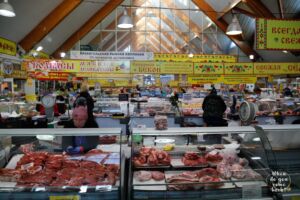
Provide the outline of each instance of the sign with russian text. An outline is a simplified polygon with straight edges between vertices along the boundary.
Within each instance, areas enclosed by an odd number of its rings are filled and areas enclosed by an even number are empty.
[[[224,74],[224,70],[223,63],[194,63],[194,74]]]
[[[223,81],[221,81],[225,84],[251,84],[256,82],[257,81],[257,77],[255,76],[244,76],[234,75],[226,76],[227,75],[223,76]]]
[[[300,20],[289,20],[269,19],[260,18],[256,20],[256,43],[257,49],[278,50],[300,50]]]
[[[76,73],[76,77],[80,77],[95,78],[131,78],[131,74],[127,73],[128,74],[120,74],[100,73],[84,72],[78,72],[80,73]]]
[[[224,74],[234,74],[238,75],[247,74],[253,74],[253,63],[224,63],[224,69],[225,67]]]
[[[154,59],[154,55],[153,52],[121,52],[103,51],[71,51],[70,53],[70,57],[71,59],[94,60],[152,60]]]
[[[160,62],[150,61],[132,61],[131,64],[131,70],[130,68],[131,73],[136,74],[159,74],[161,73],[161,69],[159,63]]]
[[[223,80],[221,75],[208,75],[210,76],[204,75],[197,75],[195,76],[188,76],[188,83],[191,84],[206,84],[210,83],[208,84],[222,83]]]
[[[254,63],[254,74],[260,75],[264,74],[268,75],[272,75],[289,74],[300,74],[300,63]]]
[[[104,73],[130,73],[130,62],[128,61],[90,61],[86,60],[84,61],[80,61],[80,67],[79,71],[82,72]]]
[[[0,52],[1,54],[5,54],[15,56],[17,51],[16,43],[14,42],[0,37]]]
[[[65,72],[52,72],[42,71],[38,71],[36,72],[30,72],[29,75],[30,77],[40,80],[53,80],[68,81],[69,73]]]
[[[194,62],[237,62],[237,56],[231,55],[221,55],[211,54],[213,55],[205,54],[194,54],[194,56],[192,58],[187,55],[189,54],[169,54],[159,53],[155,53],[154,56],[154,60],[157,61],[177,62],[189,62],[187,61]]]
[[[160,63],[161,73],[164,74],[193,74],[193,63],[189,62],[162,62]]]
[[[78,72],[79,70],[79,61],[69,60],[29,60],[25,61],[21,64],[24,65],[26,67],[27,71],[50,71],[69,72]]]

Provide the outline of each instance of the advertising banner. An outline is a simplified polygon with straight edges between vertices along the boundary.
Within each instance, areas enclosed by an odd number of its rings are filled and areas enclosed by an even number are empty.
[[[161,73],[161,69],[159,63],[160,62],[150,61],[132,61],[131,63],[131,67],[130,72],[134,74],[159,74]]]
[[[152,52],[118,52],[100,51],[71,51],[70,54],[70,58],[72,59],[91,60],[111,60],[109,61],[116,60],[127,60],[125,61],[132,60],[153,60],[154,58],[154,53]]]
[[[267,75],[271,75],[290,74],[300,74],[300,63],[254,63],[254,74],[261,75],[263,74]]]
[[[36,59],[38,60],[27,60],[22,63],[22,64],[27,70],[28,71],[48,71],[67,72],[78,72],[79,70],[79,66],[80,62],[75,60],[40,60]]]
[[[131,78],[131,74],[114,74],[104,73],[100,73],[84,72],[78,72],[80,73],[76,73],[76,77],[80,77],[93,78]]]
[[[278,50],[300,50],[300,20],[285,20],[273,19],[258,18],[256,21],[256,43],[257,49]]]
[[[128,61],[90,61],[84,60],[86,61],[80,61],[80,67],[79,72],[84,72],[103,73],[130,73],[130,62]]]
[[[192,58],[188,57],[188,54],[171,54],[155,53],[154,56],[154,60],[157,61],[184,62],[190,61],[191,62],[237,62],[237,56],[231,55],[221,55],[211,54],[213,55],[205,54],[195,54]]]
[[[15,42],[5,39],[0,37],[0,54],[4,54],[8,55],[15,56],[17,51],[17,47]]]
[[[162,62],[160,63],[161,73],[164,74],[193,74],[193,63],[189,62]]]
[[[223,63],[194,63],[194,74],[224,74],[224,70]]]
[[[40,71],[38,72],[30,72],[29,75],[30,77],[40,80],[53,80],[68,81],[68,78],[70,74],[66,72],[49,72],[45,71],[45,72]]]
[[[234,75],[226,76],[227,75],[223,76],[223,81],[221,81],[225,84],[252,84],[256,82],[257,81],[257,77],[255,76],[242,76]]]
[[[235,74],[241,75],[244,74],[253,74],[253,63],[224,63],[224,69],[225,67],[224,73],[225,75],[230,74],[228,75]]]
[[[211,83],[209,84],[221,83],[223,82],[222,75],[208,75],[210,76],[204,75],[198,75],[196,76],[188,76],[188,83],[191,84],[206,84]]]

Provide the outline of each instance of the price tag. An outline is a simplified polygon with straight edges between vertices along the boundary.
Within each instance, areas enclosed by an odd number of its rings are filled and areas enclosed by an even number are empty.
[[[64,196],[51,196],[50,195],[49,200],[80,200],[80,196],[78,195],[66,195]]]
[[[293,200],[300,200],[300,196],[294,196],[290,199]]]
[[[243,185],[242,190],[242,195],[243,199],[260,199],[262,197],[262,193],[261,186],[260,184],[250,184],[252,185],[248,184],[250,185]]]
[[[94,190],[99,191],[111,191],[112,190],[112,186],[110,185],[100,185],[96,186],[96,189]]]

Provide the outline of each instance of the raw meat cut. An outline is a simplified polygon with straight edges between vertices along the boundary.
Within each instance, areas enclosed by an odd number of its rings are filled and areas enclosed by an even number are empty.
[[[139,181],[142,182],[148,181],[151,180],[152,176],[152,173],[148,171],[138,171],[134,173],[134,178]]]
[[[152,171],[151,174],[152,174],[152,178],[157,181],[160,181],[164,179],[165,177],[164,173],[163,173],[159,171]]]

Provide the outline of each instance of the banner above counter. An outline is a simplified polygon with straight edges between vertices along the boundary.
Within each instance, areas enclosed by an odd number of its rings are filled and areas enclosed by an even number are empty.
[[[102,77],[102,74],[179,74],[212,75],[271,75],[300,74],[300,63],[256,63],[251,62],[247,63],[222,63],[178,62],[167,62],[145,61],[103,61],[81,60],[27,60],[22,63],[22,66],[28,71],[66,72],[79,73],[81,77]]]
[[[154,58],[154,53],[152,52],[120,52],[100,51],[71,51],[70,54],[70,58],[72,59],[91,60],[111,60],[109,61],[116,60],[122,61],[125,60],[127,61],[132,60],[153,60]]]
[[[157,61],[161,61],[180,62],[206,62],[204,63],[217,62],[219,63],[224,62],[237,62],[237,56],[231,55],[227,55],[211,54],[213,55],[207,54],[196,54],[192,57],[188,57],[188,54],[169,54],[159,53],[155,53],[154,56],[154,60]]]
[[[288,20],[270,19],[260,18],[256,20],[256,45],[257,49],[278,50],[300,50],[300,20]]]
[[[5,39],[0,37],[0,54],[4,54],[8,55],[15,56],[17,51],[17,47],[15,42]]]

